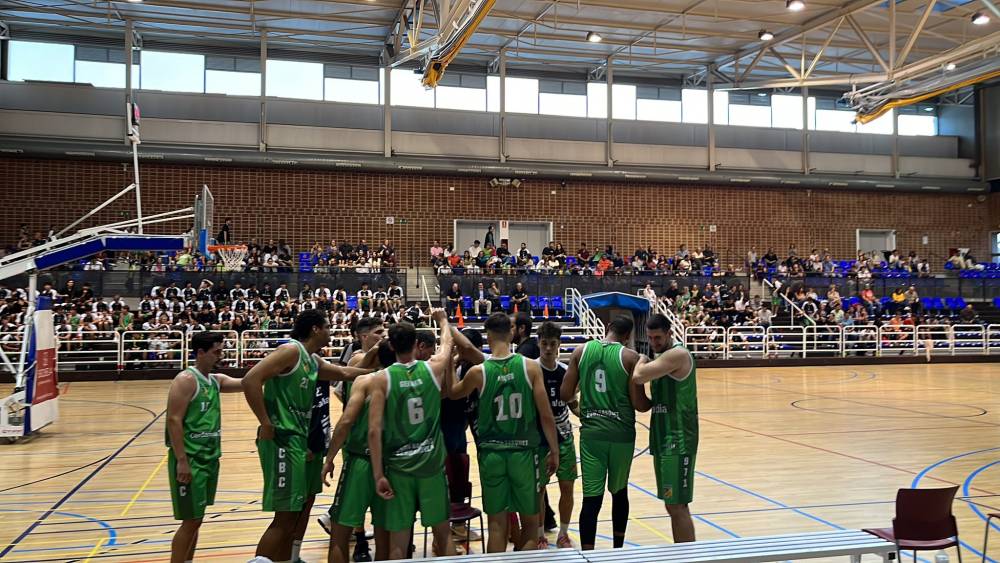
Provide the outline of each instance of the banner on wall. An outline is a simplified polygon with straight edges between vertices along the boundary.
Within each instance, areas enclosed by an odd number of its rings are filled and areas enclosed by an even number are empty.
[[[40,295],[33,317],[33,323],[27,358],[28,368],[25,381],[25,402],[28,407],[25,412],[24,431],[26,435],[55,421],[58,417],[58,379],[56,369],[56,342],[51,305],[52,301],[50,297]]]
[[[499,235],[498,239],[501,241],[505,240],[509,240],[509,221],[505,220],[500,220],[499,225]]]

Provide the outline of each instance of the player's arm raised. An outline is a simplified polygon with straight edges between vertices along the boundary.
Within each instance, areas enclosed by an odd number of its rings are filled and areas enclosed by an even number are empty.
[[[294,368],[298,360],[299,351],[295,345],[287,344],[281,346],[250,369],[240,382],[247,402],[259,423],[258,438],[264,440],[274,439],[274,429],[268,416],[264,400],[263,389],[264,383],[268,380]]]
[[[184,445],[184,437],[183,422],[189,404],[197,390],[197,382],[191,373],[185,371],[178,374],[172,382],[168,391],[166,424],[172,450],[176,460],[177,482],[185,484],[191,481],[191,472]]]
[[[451,368],[452,362],[452,352],[454,341],[451,328],[448,322],[447,314],[443,309],[437,308],[432,310],[431,317],[438,324],[440,331],[440,342],[437,350],[433,356],[429,359],[429,364],[444,397],[450,397],[449,390],[445,385],[446,380],[451,380],[447,376]]]
[[[316,355],[318,366],[318,379],[326,381],[353,381],[359,376],[371,373],[377,370],[375,367],[345,367],[330,363]]]
[[[644,384],[637,382],[634,377],[635,371],[645,360],[645,356],[642,356],[633,350],[625,349],[623,353],[623,364],[630,377],[628,388],[630,400],[635,410],[639,412],[648,412],[652,407],[652,403],[646,394]]]
[[[373,376],[360,376],[351,387],[351,393],[343,412],[332,432],[332,437],[323,470],[324,484],[329,486],[328,477],[332,479],[334,466],[334,459],[346,440],[350,431],[362,410],[368,393],[367,386]]]
[[[220,373],[216,373],[211,376],[215,378],[219,385],[221,392],[226,393],[243,392],[242,379],[236,378]]]
[[[452,336],[460,359],[465,361],[473,365],[477,365],[482,364],[485,360],[485,356],[481,349],[477,348],[462,332],[455,327],[452,327]]]
[[[633,374],[633,382],[640,385],[647,383],[665,376],[669,376],[679,381],[684,380],[690,371],[691,361],[688,352],[681,348],[674,348],[665,352],[655,359],[649,361],[637,366]]]
[[[476,390],[482,388],[483,378],[483,369],[481,365],[476,365],[471,368],[460,381],[452,381],[449,397],[453,399],[458,399],[466,397]]]
[[[375,479],[375,491],[378,495],[386,500],[390,500],[395,494],[389,481],[385,476],[385,469],[382,463],[382,428],[385,417],[385,391],[389,380],[381,372],[368,382],[370,386],[369,393],[371,399],[368,404],[368,449],[372,462],[372,475]]]
[[[532,392],[544,436],[548,444],[549,453],[546,459],[546,469],[550,477],[557,470],[558,464],[559,447],[554,418],[551,408],[540,365],[537,361],[526,361],[527,372],[532,388]]]
[[[579,382],[579,361],[582,356],[585,345],[580,345],[572,352],[567,365],[567,370],[560,388],[560,396],[563,401],[569,402],[575,399]]]

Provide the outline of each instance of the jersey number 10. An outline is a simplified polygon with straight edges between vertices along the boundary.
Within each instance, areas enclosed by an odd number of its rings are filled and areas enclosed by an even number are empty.
[[[497,407],[497,411],[496,422],[505,421],[511,419],[522,419],[522,411],[523,399],[521,393],[513,393],[508,396],[509,414],[504,411],[504,399],[503,395],[495,397],[494,401]]]

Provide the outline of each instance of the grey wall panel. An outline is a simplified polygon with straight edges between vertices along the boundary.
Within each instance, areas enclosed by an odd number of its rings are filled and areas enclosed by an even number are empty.
[[[516,114],[509,114],[507,118],[507,131],[509,137],[513,137],[537,139],[553,139],[577,141],[598,141],[603,142],[607,139],[606,130],[606,121],[602,119],[570,118],[555,116],[547,116]]]
[[[705,126],[681,123],[670,123],[639,121],[614,121],[614,138],[616,143],[685,146],[696,146],[698,142],[698,132]]]
[[[103,88],[96,88],[89,85],[6,82],[0,81],[0,109],[18,109],[22,110],[121,116],[125,115],[125,98],[122,90]]]
[[[1000,84],[984,89],[980,92],[982,133],[984,172],[985,178],[991,180],[1000,179]]]
[[[149,142],[192,145],[223,146],[256,147],[258,143],[258,124],[209,121],[154,119],[143,120],[141,128],[142,139]]]
[[[749,148],[771,150],[794,150],[799,148],[797,144],[793,147],[787,146],[785,130],[753,127],[731,126],[717,127],[716,145],[721,148]]]
[[[178,93],[154,91],[140,91],[136,98],[140,106],[143,117],[170,119],[183,119],[213,121],[226,121],[240,123],[259,123],[260,104],[259,98],[213,94]]]
[[[494,136],[499,136],[499,114],[492,113],[449,110],[437,110],[422,108],[400,107],[392,107],[392,125],[394,131],[452,134],[457,135]]]
[[[125,134],[125,117],[105,116],[10,110],[0,110],[0,135],[23,137],[38,137],[52,139],[117,140],[123,139]]]
[[[267,122],[276,124],[339,128],[383,130],[382,107],[375,105],[334,103],[268,98],[267,103]]]
[[[958,139],[958,158],[964,158],[975,159],[979,157],[977,149],[975,119],[975,108],[971,106],[944,105],[939,107],[938,131],[940,135],[953,136]]]
[[[900,150],[900,154],[904,156],[923,157],[958,158],[958,139],[955,137],[947,137],[937,136],[933,137],[915,136],[900,136],[899,140]]]

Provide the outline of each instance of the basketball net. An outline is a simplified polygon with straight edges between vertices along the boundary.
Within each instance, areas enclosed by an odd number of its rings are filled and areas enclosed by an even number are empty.
[[[215,245],[208,247],[209,251],[217,253],[221,260],[225,271],[242,271],[244,268],[244,260],[247,254],[247,247],[244,245]]]

